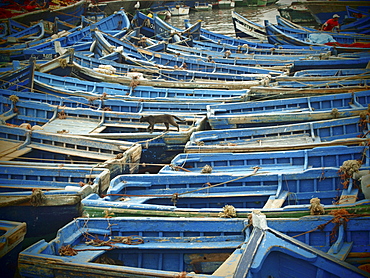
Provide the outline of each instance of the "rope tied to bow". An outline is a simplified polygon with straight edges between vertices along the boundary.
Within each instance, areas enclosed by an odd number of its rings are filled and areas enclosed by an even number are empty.
[[[44,194],[41,189],[35,189],[35,187],[32,191],[30,202],[32,206],[37,206],[35,207],[42,205],[45,201],[46,200],[46,196]]]
[[[224,218],[229,218],[236,217],[236,211],[234,206],[230,205],[225,205],[223,208],[223,212],[221,212],[219,213],[219,217]]]

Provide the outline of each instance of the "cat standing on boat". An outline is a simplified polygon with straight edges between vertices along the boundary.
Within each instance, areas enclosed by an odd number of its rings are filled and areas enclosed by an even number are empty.
[[[148,128],[146,129],[151,133],[152,133],[154,129],[154,125],[157,123],[164,123],[165,127],[166,125],[166,130],[164,131],[168,131],[169,129],[169,124],[173,125],[173,126],[177,127],[177,131],[179,131],[179,126],[176,122],[175,119],[179,120],[180,121],[184,121],[179,118],[175,116],[167,114],[162,114],[164,115],[155,115],[143,116],[138,120],[141,122],[148,122],[149,124]]]

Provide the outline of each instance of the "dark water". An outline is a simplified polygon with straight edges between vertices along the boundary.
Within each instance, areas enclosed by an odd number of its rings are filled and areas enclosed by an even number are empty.
[[[185,28],[184,27],[184,19],[189,19],[191,24],[193,24],[200,20],[202,21],[202,27],[208,30],[213,32],[235,37],[235,34],[231,16],[231,12],[234,11],[249,19],[262,25],[264,20],[268,20],[273,23],[276,23],[276,15],[279,15],[278,8],[283,7],[288,5],[293,1],[285,0],[280,0],[275,4],[264,7],[236,7],[232,9],[213,9],[209,11],[196,12],[192,11],[188,15],[182,16],[172,16],[172,18],[168,20],[170,24],[181,29]]]

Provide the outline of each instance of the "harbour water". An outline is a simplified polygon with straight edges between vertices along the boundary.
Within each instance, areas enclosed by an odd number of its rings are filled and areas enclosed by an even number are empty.
[[[193,24],[200,20],[202,21],[202,27],[210,31],[226,35],[235,37],[235,34],[231,15],[232,11],[234,11],[251,20],[262,25],[263,25],[264,20],[268,20],[273,23],[276,23],[276,15],[279,15],[278,8],[283,6],[287,6],[293,1],[287,0],[280,0],[275,4],[264,7],[236,7],[232,9],[214,9],[207,11],[197,12],[191,11],[189,15],[181,16],[173,16],[167,21],[172,25],[179,28],[184,29],[184,19],[189,19],[191,24]]]

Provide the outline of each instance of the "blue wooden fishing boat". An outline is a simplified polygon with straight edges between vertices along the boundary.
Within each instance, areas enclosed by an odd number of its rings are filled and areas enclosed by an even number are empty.
[[[59,230],[57,237],[48,243],[44,239],[20,253],[19,264],[20,273],[24,278],[32,275],[41,276],[51,272],[58,276],[68,272],[71,276],[80,275],[87,276],[92,275],[99,277],[116,276],[125,277],[129,276],[142,277],[172,277],[185,274],[189,277],[226,277],[222,275],[211,275],[216,269],[220,267],[235,249],[246,240],[243,230],[245,224],[243,220],[237,219],[206,219],[144,218],[102,218],[98,219],[78,218]],[[94,241],[108,241],[114,246],[114,250],[109,246],[96,247]],[[46,258],[55,258],[55,264],[45,263]],[[68,253],[69,247],[80,251]],[[92,244],[87,245],[85,241],[93,241]]]
[[[39,93],[27,91],[17,91],[0,89],[1,96],[7,98],[11,96],[17,96],[20,101],[34,101],[56,105],[75,108],[79,107],[82,108],[87,108],[99,110],[108,110],[116,112],[143,113],[159,113],[182,114],[186,113],[202,115],[207,115],[207,106],[210,102],[203,102],[179,101],[175,102],[127,100],[107,96],[104,98],[90,96],[90,99],[84,97],[72,96],[59,97],[43,93]],[[2,107],[1,111],[6,111],[7,107]],[[2,98],[0,102],[3,104],[5,103]]]
[[[113,145],[118,145],[121,150],[128,149],[133,145],[140,144],[140,155],[138,157],[142,162],[149,163],[159,163],[168,162],[177,154],[183,151],[185,145],[193,132],[206,129],[206,115],[177,114],[176,122],[179,122],[179,129],[171,125],[170,130],[165,130],[166,125],[160,124],[155,125],[154,132],[148,132],[148,122],[141,122],[140,119],[143,116],[155,115],[164,113],[153,112],[149,114],[143,113],[137,113],[109,111],[109,109],[94,110],[90,108],[72,107],[62,107],[45,103],[39,103],[31,101],[25,101],[19,100],[15,103],[11,102],[10,98],[2,98],[3,108],[6,112],[2,114],[2,118],[9,124],[19,125],[23,123],[28,123],[32,126],[36,124],[40,126],[40,134],[46,137],[61,133],[69,136],[76,135],[88,136],[98,144],[99,140],[103,142],[112,142]],[[102,152],[96,149],[97,155],[93,151],[79,155],[98,159],[99,156],[109,160],[115,147],[110,153]],[[78,140],[78,136],[73,140]],[[15,108],[18,112],[14,113]],[[141,154],[143,148],[143,154]]]
[[[22,248],[22,243],[24,239],[26,232],[26,223],[16,222],[12,221],[0,220],[0,243],[1,241],[0,250],[0,262],[2,266],[2,277],[7,278],[13,278],[15,274],[17,269],[17,265],[18,255]]]
[[[2,61],[8,61],[17,59],[22,60],[27,59],[25,58],[29,57],[24,55],[24,51],[28,51],[27,48],[36,47],[43,45],[48,44],[52,47],[54,47],[54,42],[62,40],[67,36],[72,36],[72,34],[79,34],[82,25],[70,29],[61,31],[56,34],[52,35],[51,37],[43,38],[38,39],[26,42],[22,42],[15,44],[1,45],[0,52],[2,55]],[[41,56],[38,58],[47,58],[52,56],[50,55],[48,56]],[[85,41],[80,45],[85,45],[86,43]],[[77,49],[81,48],[77,45],[75,45]],[[15,39],[10,38],[11,41]]]
[[[243,128],[255,126],[261,126],[292,123],[334,119],[344,117],[359,116],[362,112],[365,116],[370,100],[370,91],[362,91],[362,92],[315,96],[296,98],[279,99],[254,102],[212,105],[208,106],[208,121],[212,129],[218,129]]]
[[[50,163],[73,164],[97,164],[110,170],[111,178],[119,174],[126,173],[135,173],[138,171],[141,152],[141,145],[133,144],[130,142],[99,139],[79,136],[66,135],[67,130],[61,132],[65,134],[57,133],[47,133],[42,131],[37,125],[33,125],[29,116],[28,120],[29,124],[24,125],[26,128],[22,128],[0,124],[1,144],[2,148],[1,161],[21,161],[36,162],[45,161]],[[27,129],[30,125],[32,130]],[[37,122],[39,119],[34,117]]]
[[[70,222],[73,218],[81,216],[81,199],[93,192],[101,193],[106,191],[109,185],[110,179],[110,172],[107,168],[95,166],[73,164],[61,165],[62,164],[28,162],[18,163],[9,163],[2,161],[0,168],[1,178],[0,201],[0,211],[4,220],[23,222],[27,223],[27,231],[26,238],[40,237],[53,233],[62,226]]]
[[[36,24],[32,26],[7,36],[2,37],[3,41],[0,42],[0,46],[2,47],[13,44],[20,43],[35,41],[36,41],[46,36],[44,25],[43,21],[41,21]]]
[[[279,172],[288,172],[294,170],[298,170],[303,171],[311,168],[340,167],[347,160],[357,160],[362,162],[362,165],[370,165],[368,157],[369,148],[362,146],[330,146],[328,147],[321,147],[309,149],[286,151],[247,153],[183,153],[176,156],[169,165],[163,166],[158,173],[161,174],[176,174],[199,173],[252,173],[258,166],[258,171]]]
[[[340,260],[327,250],[332,246],[338,246],[327,239],[335,224],[326,224],[323,230],[312,231],[312,237],[293,239],[289,234],[305,233],[311,227],[330,221],[335,217],[328,216],[297,219],[266,219],[261,215],[253,214],[250,222],[239,219],[220,219],[194,218],[190,219],[160,218],[130,218],[124,217],[108,218],[82,218],[76,219],[61,229],[55,238],[49,242],[42,240],[20,253],[19,259],[20,273],[24,278],[34,275],[43,276],[47,273],[58,275],[78,275],[103,277],[109,268],[109,276],[130,277],[173,277],[186,275],[188,277],[258,277],[259,273],[274,271],[274,277],[285,277],[285,273],[301,276],[305,273],[319,272],[324,277],[339,277],[343,274],[353,277],[363,277],[366,273],[347,261]],[[338,238],[337,243],[347,240],[353,242],[353,251],[365,251],[368,241],[361,241],[356,234],[368,231],[368,217],[353,217],[348,220],[346,236],[342,239]],[[274,263],[274,268],[267,267],[262,270],[255,267],[260,265],[260,257],[267,257],[267,262]],[[264,254],[265,246],[277,251]],[[285,266],[290,262],[296,266],[298,262],[300,267],[293,268]],[[257,264],[248,264],[248,259],[255,260]],[[281,266],[275,263],[278,258],[282,259]],[[253,256],[245,256],[251,249]],[[281,224],[282,232],[275,226]],[[344,225],[338,225],[341,231]],[[50,258],[55,263],[49,264]]]
[[[185,147],[185,153],[222,152],[243,152],[295,150],[324,146],[353,145],[366,144],[368,139],[365,138],[369,127],[362,121],[360,117],[345,117],[347,118],[300,123],[285,125],[244,128],[203,131],[193,133]]]
[[[268,69],[284,71],[289,73],[292,67],[292,63],[297,59],[303,58],[303,56],[293,56],[281,58],[282,55],[277,56],[242,54],[234,53],[236,54],[224,53],[217,52],[215,51],[205,50],[172,44],[168,44],[166,47],[166,53],[184,56],[184,57],[189,56],[189,58],[194,58],[212,62],[213,63],[229,64],[231,65],[246,66],[248,67],[253,66]],[[321,58],[317,54],[316,57],[311,57],[315,59]]]
[[[368,18],[364,17],[364,18],[345,24],[344,21],[340,28],[341,32],[342,30],[342,35],[348,33],[352,34],[355,33],[364,34],[367,32],[366,31],[362,29],[366,29],[370,23]],[[283,27],[287,27],[288,28],[302,30],[312,32],[319,32],[316,29],[299,25],[292,22],[284,17],[276,16],[277,24]],[[334,36],[340,35],[337,33],[333,33]],[[331,35],[331,32],[327,32],[325,33],[330,33]]]
[[[0,23],[0,38],[3,38],[7,36],[12,34],[17,33],[28,28],[30,26],[23,24],[22,24],[10,18],[7,19],[9,20],[1,20]]]
[[[186,89],[166,87],[154,87],[145,85],[140,82],[136,87],[106,82],[94,82],[81,80],[71,77],[65,78],[49,74],[35,73],[35,89],[61,95],[71,95],[87,97],[101,97],[104,92],[108,98],[113,98],[122,99],[130,101],[149,102],[175,102],[179,104],[191,102],[195,104],[200,103],[226,102],[243,101],[248,99],[248,89],[233,90],[221,89],[202,89],[192,88]]]
[[[6,49],[0,49],[0,53],[13,59],[16,58],[22,60],[27,59],[32,56],[42,59],[51,59],[53,55],[58,54],[56,44],[60,48],[67,48],[72,47],[77,51],[78,49],[83,50],[88,50],[90,47],[92,42],[91,31],[95,28],[99,28],[99,30],[112,34],[112,35],[125,34],[130,24],[129,20],[125,12],[123,10],[105,18],[98,22],[89,26],[85,27],[80,30],[75,29],[69,34],[60,38],[57,38],[50,41],[35,42],[34,44],[21,47],[17,47]]]
[[[0,124],[1,148],[1,178],[0,209],[3,219],[26,222],[28,227],[27,238],[32,241],[32,238],[53,233],[59,228],[81,214],[81,199],[86,195],[92,192],[103,192],[107,189],[110,179],[122,173],[134,173],[138,171],[141,154],[141,145],[133,144],[129,142],[98,139],[55,133],[55,134],[43,132],[41,127],[33,123],[40,124],[40,119],[35,115],[25,120],[28,124],[23,123],[22,128]],[[39,113],[47,113],[48,111],[40,109]],[[6,112],[1,119],[6,119]],[[69,132],[62,129],[62,133]]]
[[[367,213],[363,209],[370,200],[363,197],[358,188],[356,180],[343,178],[346,172],[342,168],[330,167],[314,168],[303,171],[296,170],[277,172],[270,172],[257,169],[251,173],[244,172],[227,174],[218,173],[204,174],[191,173],[183,174],[147,174],[125,175],[118,176],[112,180],[106,195],[92,194],[82,200],[84,215],[91,217],[103,217],[108,212],[113,216],[151,216],[196,217],[247,217],[250,212],[257,209],[262,211],[269,217],[296,217],[310,214],[310,203],[312,198],[319,198],[326,211],[342,208],[352,210],[358,207],[357,213]],[[360,169],[368,170],[369,168],[364,167]]]
[[[310,32],[303,30],[300,31],[296,29],[285,28],[285,27],[274,25],[265,20],[265,28],[269,43],[274,44],[288,44],[301,46],[320,45],[330,45],[334,47],[337,53],[339,53],[369,51],[369,45],[370,37],[365,35],[359,34],[352,34],[334,35],[334,33],[330,33],[322,32],[318,33]]]
[[[362,56],[356,56],[345,58],[347,57],[340,57],[327,60],[298,60],[294,61],[293,66],[291,69],[291,73],[294,73],[298,71],[310,69],[320,69],[324,70],[331,69],[367,69],[367,64],[370,60],[370,56],[365,54]]]
[[[114,83],[85,81],[71,77],[60,76],[38,72],[34,72],[33,84],[30,80],[30,68],[23,68],[2,76],[2,81],[1,88],[19,91],[26,91],[33,86],[34,91],[43,92],[64,97],[72,96],[99,99],[104,95],[104,99],[117,99],[144,102],[172,102],[182,104],[192,102],[195,106],[198,103],[223,102],[244,101],[248,99],[248,89],[238,90],[196,89],[166,88],[146,86],[139,84],[136,86],[127,86]]]
[[[80,195],[82,198],[92,193],[100,193],[106,191],[109,185],[110,179],[110,173],[107,168],[93,167],[86,165],[71,164],[67,165],[58,165],[50,163],[14,163],[2,161],[0,166],[1,180],[1,186],[0,190],[3,199],[1,203],[4,205],[10,198],[5,198],[6,196],[10,197],[11,193],[27,192],[30,196],[33,190],[38,189],[52,194],[61,191],[65,191],[66,195],[71,194]]]
[[[366,10],[361,10],[355,9],[349,6],[347,6],[347,22],[343,22],[342,26],[341,24],[341,29],[346,31],[359,33],[366,34],[370,34],[369,28],[370,24],[370,22],[369,17],[370,13],[365,11]]]

